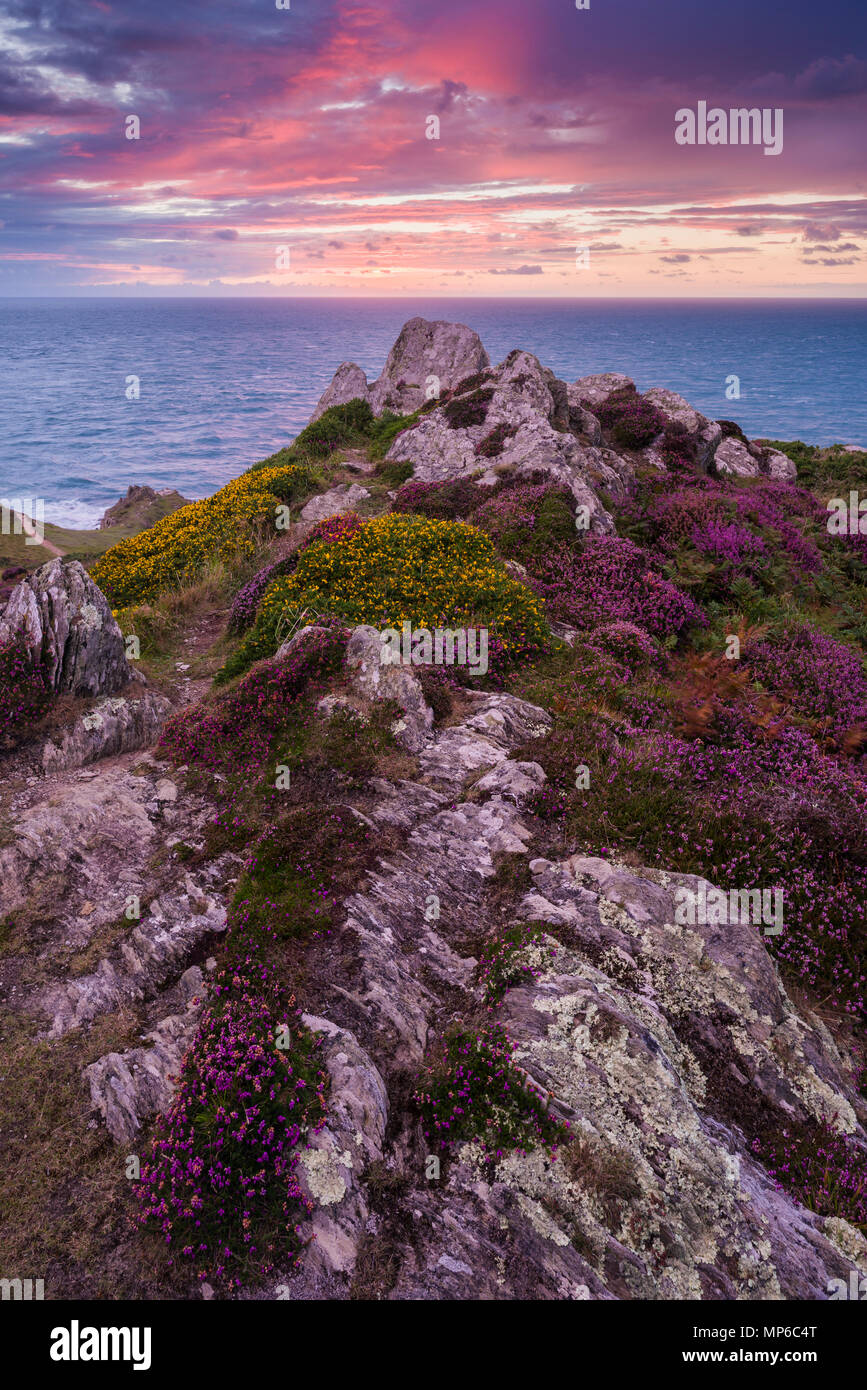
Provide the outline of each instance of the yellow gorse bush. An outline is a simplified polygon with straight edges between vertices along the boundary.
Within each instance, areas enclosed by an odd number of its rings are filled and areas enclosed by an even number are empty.
[[[336,543],[316,542],[301,553],[295,572],[276,578],[263,596],[255,624],[227,671],[227,675],[274,651],[289,615],[303,607],[340,616],[350,623],[399,628],[405,620],[423,628],[485,626],[507,651],[544,641],[548,631],[538,598],[509,575],[486,534],[463,523],[393,513],[366,522],[359,531]]]
[[[275,521],[277,505],[293,496],[298,484],[307,480],[305,471],[294,464],[248,471],[219,490],[213,497],[194,502],[167,516],[138,535],[122,541],[108,550],[96,563],[91,575],[115,607],[134,605],[151,600],[164,591],[197,574],[209,561],[238,562],[253,555],[257,546],[252,530],[255,521]]]

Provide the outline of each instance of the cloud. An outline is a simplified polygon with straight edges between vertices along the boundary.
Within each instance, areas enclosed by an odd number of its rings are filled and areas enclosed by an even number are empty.
[[[677,253],[672,255],[663,255],[661,258],[662,261],[670,263],[683,264],[691,261],[691,255],[684,253]]]
[[[831,224],[822,225],[810,222],[803,227],[803,238],[807,241],[816,241],[823,242],[839,240],[844,234],[839,227]]]
[[[237,230],[233,228],[223,228],[215,230],[212,234],[215,239],[230,241],[236,241],[240,238]]]
[[[539,275],[543,274],[543,269],[541,265],[524,265],[515,268],[489,269],[487,274],[494,275]]]
[[[867,92],[867,63],[850,54],[842,59],[822,58],[815,61],[802,73],[797,76],[794,83],[794,90],[800,96],[811,98],[833,98]]]

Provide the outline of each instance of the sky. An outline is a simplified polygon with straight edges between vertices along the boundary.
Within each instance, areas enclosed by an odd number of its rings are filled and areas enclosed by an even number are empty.
[[[620,296],[863,297],[867,292],[867,4],[858,0],[595,0],[581,10],[570,0],[10,0],[0,0],[0,295]],[[678,114],[703,102],[711,109],[755,108],[781,123],[782,149],[767,155],[764,144],[678,143]]]

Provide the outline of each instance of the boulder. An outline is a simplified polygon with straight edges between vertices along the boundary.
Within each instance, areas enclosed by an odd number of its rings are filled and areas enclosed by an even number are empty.
[[[126,659],[124,639],[105,597],[78,561],[53,559],[22,580],[13,591],[0,620],[0,644],[21,636],[35,665],[40,665],[52,690],[80,696],[113,695],[136,676]]]
[[[429,321],[417,316],[406,323],[389,353],[383,372],[370,389],[370,401],[375,414],[381,414],[386,408],[400,414],[412,413],[428,400],[428,384],[438,386],[438,393],[450,390],[488,367],[491,362],[478,334],[465,325],[439,321]]]
[[[408,751],[417,752],[429,742],[433,727],[433,713],[424,698],[421,687],[412,667],[400,665],[383,664],[381,658],[385,650],[379,631],[370,626],[360,626],[352,632],[347,643],[346,664],[350,680],[350,689],[368,699],[393,699],[400,705],[403,715],[394,728],[395,737]]]
[[[310,499],[300,512],[301,521],[308,523],[317,523],[332,516],[355,510],[358,503],[362,502],[371,495],[367,489],[356,484],[342,484]]]
[[[434,394],[445,393],[490,365],[488,356],[478,335],[465,325],[415,317],[405,324],[390,351],[383,372],[371,386],[363,370],[353,362],[343,362],[314,410],[311,422],[317,420],[329,408],[357,398],[369,402],[376,416],[388,409],[398,414],[412,413]]]
[[[757,476],[760,471],[758,462],[747,446],[735,437],[727,437],[717,446],[713,460],[714,468],[717,473],[738,476]]]
[[[653,388],[645,393],[644,399],[656,407],[669,423],[683,427],[689,442],[696,448],[696,466],[706,472],[722,435],[722,429],[717,421],[712,421],[696,410],[679,394],[665,388]]]
[[[610,373],[592,374],[577,380],[568,387],[570,404],[592,411],[606,402],[611,395],[618,391],[626,389],[636,389],[632,379],[621,373],[608,372]]]
[[[763,452],[764,469],[771,478],[786,481],[796,481],[797,475],[797,468],[795,462],[786,455],[779,451],[767,448]]]
[[[370,400],[370,393],[366,375],[358,365],[352,362],[345,362],[340,365],[328,387],[321,397],[309,423],[315,422],[327,410],[335,406],[344,404],[354,399]]]

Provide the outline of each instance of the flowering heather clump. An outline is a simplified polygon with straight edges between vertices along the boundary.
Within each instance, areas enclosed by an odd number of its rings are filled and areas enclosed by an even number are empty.
[[[233,950],[223,966],[192,1045],[182,1064],[177,1093],[168,1115],[159,1119],[150,1157],[143,1165],[138,1193],[141,1224],[157,1225],[173,1258],[188,1259],[200,1278],[237,1286],[253,1274],[266,1275],[288,1247],[300,1248],[296,1225],[311,1209],[295,1174],[304,1135],[322,1126],[327,1075],[315,1058],[318,1042],[302,1028],[293,998],[279,983],[263,959],[262,944],[268,928],[249,933],[242,903],[230,924]]]
[[[510,1149],[526,1150],[544,1143],[554,1148],[569,1138],[568,1126],[549,1117],[541,1101],[524,1084],[524,1078],[511,1061],[514,1047],[501,1025],[491,1025],[479,1034],[463,1028],[446,1035],[433,1062],[425,1068],[422,1081],[413,1098],[422,1111],[425,1137],[434,1149],[447,1154],[456,1143],[475,1140],[481,1144],[485,1160],[493,1162]]]
[[[824,1116],[820,1123],[803,1127],[800,1131],[787,1128],[765,1140],[753,1139],[750,1148],[774,1180],[778,1190],[787,1190],[805,1207],[825,1217],[841,1217],[867,1232],[867,1150],[850,1136],[839,1133]]]
[[[571,543],[575,536],[575,526],[571,503],[571,495],[567,488],[549,484],[518,483],[507,486],[490,497],[473,513],[472,523],[490,535],[498,551],[506,557],[523,560],[532,555],[546,553],[552,545]]]
[[[748,567],[780,553],[797,573],[810,574],[822,568],[822,555],[811,534],[819,541],[824,531],[825,514],[808,491],[781,480],[748,480],[714,479],[700,475],[686,478],[672,491],[670,480],[653,478],[621,511],[621,521],[648,546],[671,558],[682,547],[689,544],[720,565]]]
[[[467,429],[485,424],[490,402],[494,394],[493,388],[479,388],[469,394],[457,395],[443,406],[443,413],[452,429]]]
[[[651,569],[647,555],[628,539],[615,537],[591,537],[579,551],[562,545],[536,560],[533,567],[533,577],[552,617],[580,628],[595,628],[602,624],[620,621],[639,625],[658,638],[678,637],[688,626],[707,623],[704,616],[693,600]]]
[[[453,481],[436,482],[408,481],[400,488],[393,502],[393,511],[404,514],[412,513],[440,519],[451,520],[468,516],[488,494],[489,490],[463,478]]]
[[[485,1005],[492,1009],[499,1006],[509,988],[539,977],[543,963],[546,967],[556,954],[556,948],[545,942],[545,927],[520,922],[498,933],[494,939],[486,943],[481,955],[479,966],[479,978],[483,988]]]
[[[608,652],[632,672],[644,671],[659,668],[662,656],[658,643],[643,629],[630,622],[616,621],[596,627],[589,639],[591,644]],[[629,673],[624,671],[624,677],[628,678]]]
[[[476,456],[488,458],[498,457],[502,452],[506,441],[517,433],[517,427],[502,421],[500,424],[494,427],[484,439],[477,444],[474,451]]]
[[[756,678],[771,691],[791,702],[797,713],[808,719],[825,723],[838,737],[859,724],[867,725],[867,676],[862,658],[851,648],[806,626],[792,626],[780,635],[754,644],[745,650],[744,656]]]
[[[739,568],[741,572],[750,558],[756,556],[765,557],[767,553],[764,543],[748,528],[733,522],[725,523],[710,521],[704,525],[695,527],[690,536],[691,543],[698,550],[713,560],[716,564]]]
[[[14,740],[26,734],[32,725],[46,713],[51,701],[51,691],[40,667],[34,664],[23,640],[17,639],[0,646],[0,738]]]
[[[631,388],[624,388],[611,394],[605,403],[593,410],[603,429],[610,433],[614,441],[624,447],[638,449],[648,444],[666,428],[666,417],[650,402]]]
[[[301,549],[305,549],[319,541],[329,545],[338,544],[357,535],[363,525],[361,519],[356,512],[348,512],[325,518],[315,525],[302,542]]]
[[[277,504],[292,501],[309,486],[309,476],[303,468],[291,464],[250,470],[221,489],[213,496],[180,508],[136,536],[121,541],[98,559],[91,574],[114,608],[143,603],[196,574],[211,562],[231,563],[253,556],[256,544],[251,532],[255,522],[273,522]]]
[[[292,570],[297,562],[297,557],[292,555],[272,563],[258,571],[237,593],[233,602],[228,622],[229,632],[241,632],[246,630],[255,619],[257,608],[262,595],[275,577]]]
[[[306,606],[341,616],[348,624],[368,624],[381,628],[400,628],[404,620],[432,631],[438,627],[489,627],[491,639],[498,638],[508,654],[545,643],[547,631],[538,598],[507,573],[487,535],[467,525],[412,516],[389,514],[363,523],[359,531],[335,547],[319,542],[302,551],[295,573],[275,580],[261,601],[257,621],[227,669],[237,670],[274,650],[283,614]]]
[[[798,981],[840,1010],[863,1017],[865,1009],[867,925],[867,783],[854,769],[843,767],[800,729],[784,725],[771,740],[743,711],[721,711],[719,746],[665,732],[618,727],[618,737],[595,728],[589,755],[586,721],[559,722],[534,753],[549,779],[532,804],[542,818],[564,818],[570,835],[594,854],[629,849],[656,867],[697,874],[723,889],[782,889],[784,902],[784,932],[765,943]],[[590,764],[589,787],[575,788],[575,767]]]
[[[243,772],[246,777],[256,779],[263,774],[268,764],[274,739],[284,725],[293,702],[313,680],[323,678],[338,667],[345,644],[345,634],[335,630],[308,634],[303,644],[286,659],[278,663],[267,663],[249,673],[236,689],[205,706],[193,706],[182,711],[167,722],[158,746],[161,751],[178,763],[225,773]]]
[[[670,421],[665,427],[662,440],[659,446],[659,453],[667,469],[674,471],[694,468],[696,460],[696,446],[684,424]]]

